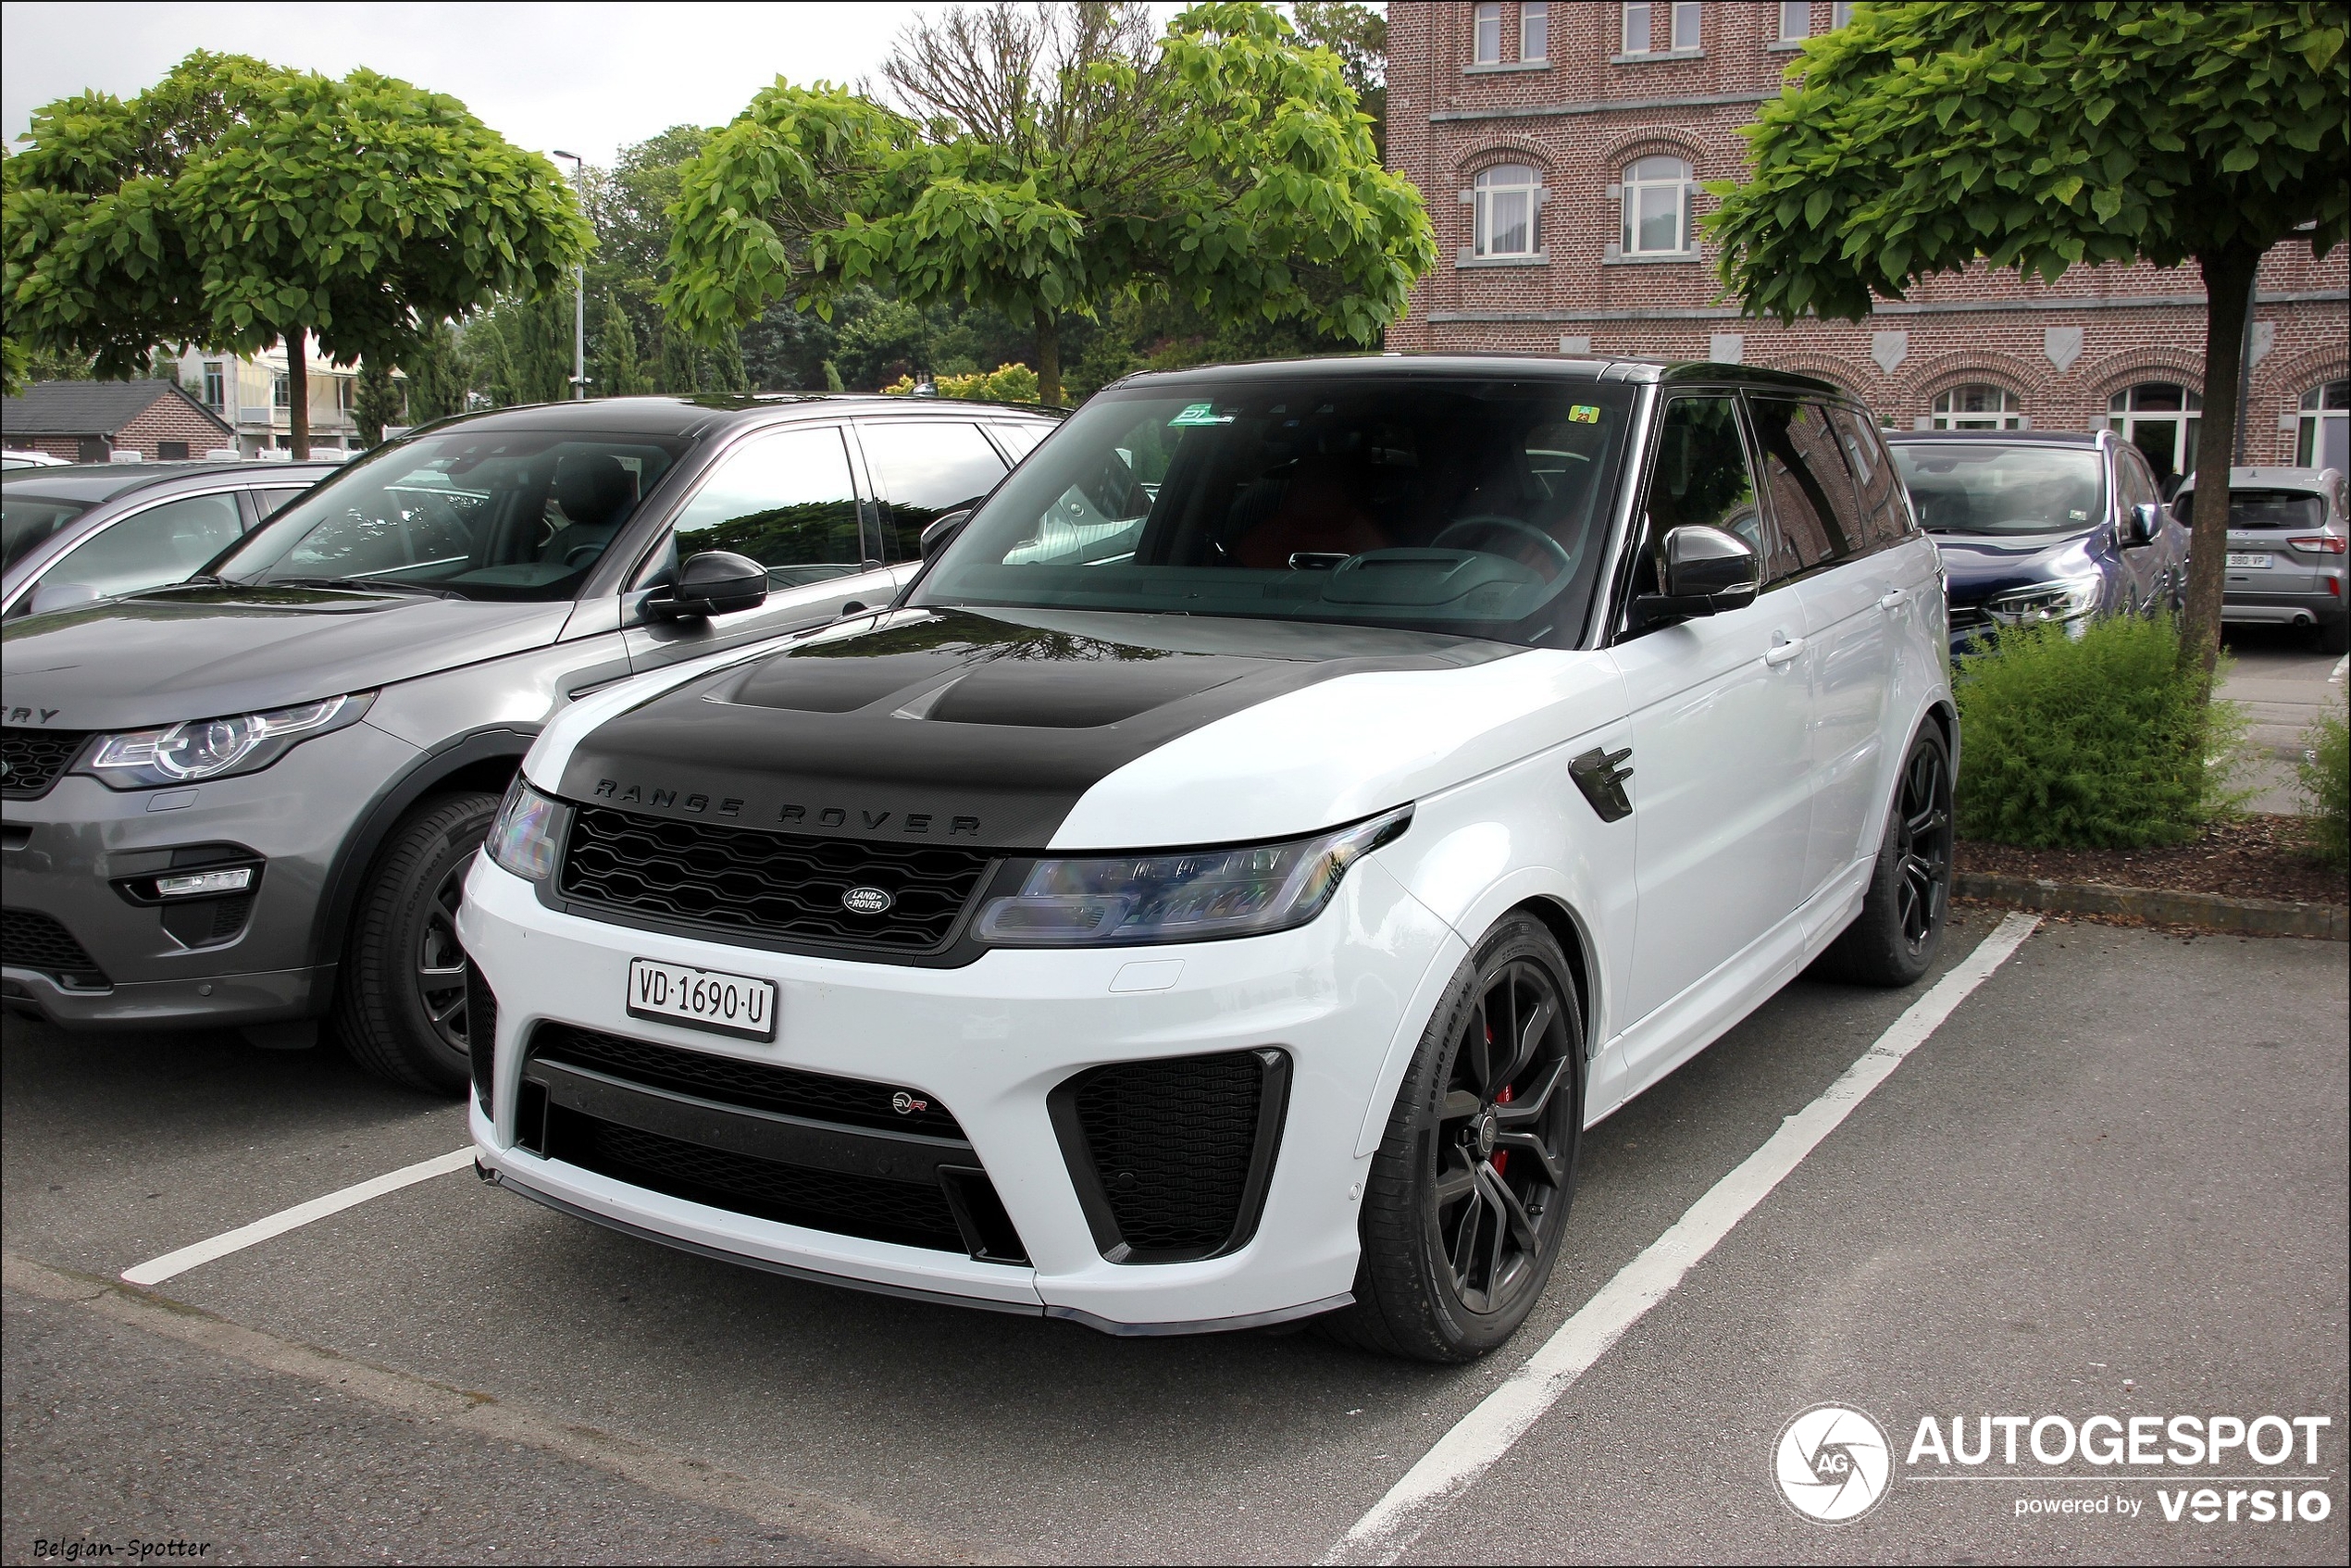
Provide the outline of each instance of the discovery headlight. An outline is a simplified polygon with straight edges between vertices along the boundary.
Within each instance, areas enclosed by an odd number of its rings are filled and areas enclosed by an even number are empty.
[[[565,806],[536,790],[518,774],[509,788],[483,847],[493,863],[513,875],[533,882],[542,881],[554,871],[566,813]]]
[[[2021,626],[2079,620],[2091,615],[2098,608],[2100,583],[2096,578],[2059,579],[2007,591],[1992,598],[1984,607],[1995,619],[2005,625]]]
[[[1000,946],[1123,946],[1250,936],[1290,928],[1312,921],[1333,898],[1348,868],[1362,856],[1401,835],[1412,820],[1410,806],[1308,838],[1250,845],[1120,856],[1040,859],[1029,869],[1017,893],[987,902],[974,928],[978,940]]]
[[[86,768],[103,782],[119,790],[190,783],[266,768],[304,740],[355,723],[371,703],[374,692],[334,697],[276,710],[184,722],[168,727],[106,735],[101,739]]]

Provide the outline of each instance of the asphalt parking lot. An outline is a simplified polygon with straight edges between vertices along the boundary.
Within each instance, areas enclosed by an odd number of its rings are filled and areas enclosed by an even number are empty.
[[[1872,1049],[1919,997],[1801,982],[1588,1138],[1568,1256],[1522,1338],[1483,1365],[1442,1370],[1377,1361],[1300,1333],[1121,1341],[1070,1325],[901,1302],[738,1269],[596,1229],[453,1174],[432,1177],[138,1290],[116,1277],[141,1262],[465,1143],[462,1110],[381,1087],[330,1051],[263,1054],[228,1035],[73,1037],[10,1017],[5,1044],[6,1468],[0,1556],[43,1561],[44,1543],[208,1542],[207,1561],[1310,1562],[1348,1551],[1349,1529],[1624,1266]],[[2345,1560],[2347,1132],[2351,994],[2343,946],[2048,924],[2031,936],[1493,1464],[1374,1553],[1414,1562]],[[2324,1416],[2314,1464],[2137,1467],[1900,1464],[1880,1507],[1835,1530],[1797,1516],[1772,1480],[1774,1439],[1794,1414],[1830,1400],[1872,1414],[1901,1459],[1922,1417]],[[2160,1499],[2227,1475],[2326,1496],[2322,1520],[2165,1519]],[[1972,909],[1949,933],[1941,965],[1963,963],[1999,916]],[[2107,1512],[2020,1513],[2032,1500],[2104,1499]]]

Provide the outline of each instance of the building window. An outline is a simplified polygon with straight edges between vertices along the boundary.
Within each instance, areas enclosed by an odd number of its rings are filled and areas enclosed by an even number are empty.
[[[355,377],[338,377],[336,380],[338,410],[347,416],[355,405]]]
[[[1778,8],[1778,38],[1784,42],[1800,41],[1810,35],[1810,0],[1783,0]]]
[[[1623,254],[1627,256],[1688,254],[1696,249],[1695,218],[1690,198],[1691,166],[1683,160],[1664,156],[1640,159],[1625,170],[1623,190]]]
[[[278,408],[291,408],[289,380],[286,376],[280,375],[272,377],[272,406]]]
[[[1701,5],[1693,0],[1679,0],[1671,7],[1671,48],[1676,52],[1698,50],[1701,44],[1700,22]]]
[[[2132,442],[2146,458],[2159,481],[2168,487],[2171,479],[2187,472],[2194,460],[2201,404],[2200,394],[2175,382],[2140,383],[2114,394],[2109,404],[2109,429]]]
[[[1651,53],[1651,5],[1645,3],[1626,3],[1623,7],[1622,52],[1627,56]]]
[[[225,386],[224,365],[220,362],[204,362],[202,368],[204,399],[206,404],[216,410],[225,407]]]
[[[1541,179],[1539,171],[1526,165],[1504,164],[1483,169],[1475,176],[1474,194],[1474,255],[1478,257],[1530,256],[1537,253]]]
[[[157,443],[157,456],[159,461],[184,461],[190,458],[190,443],[185,441],[159,440]]]
[[[1939,394],[1933,403],[1932,429],[1989,430],[2022,429],[2024,425],[2018,398],[1996,385],[1979,383],[1958,386]]]
[[[1501,6],[1499,3],[1477,4],[1474,11],[1474,62],[1479,64],[1496,64],[1500,62],[1500,50],[1502,31]]]
[[[2310,390],[2300,398],[2295,466],[2351,471],[2351,380],[2339,380]]]
[[[1520,58],[1522,62],[1539,62],[1548,58],[1548,31],[1549,7],[1547,0],[1526,0],[1520,7]]]
[[[1838,0],[1832,7],[1833,28],[1841,29],[1850,24],[1853,19],[1853,5],[1850,0]]]

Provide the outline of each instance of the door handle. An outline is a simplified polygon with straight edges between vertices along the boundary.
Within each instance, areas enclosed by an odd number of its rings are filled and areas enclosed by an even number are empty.
[[[1805,649],[1808,641],[1802,638],[1786,641],[1775,644],[1762,656],[1767,666],[1775,666],[1785,665],[1796,659]]]
[[[1908,596],[1907,590],[1900,588],[1894,588],[1875,601],[1881,610],[1891,611],[1900,604]]]

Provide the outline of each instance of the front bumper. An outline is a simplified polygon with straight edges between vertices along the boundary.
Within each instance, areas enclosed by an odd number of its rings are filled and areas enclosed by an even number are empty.
[[[1375,854],[1352,867],[1332,906],[1308,927],[1263,938],[1128,950],[992,951],[964,968],[931,969],[782,954],[603,924],[542,907],[530,886],[481,858],[469,876],[459,934],[497,1000],[492,1117],[475,1101],[471,1121],[484,1174],[555,1207],[693,1251],[867,1288],[1074,1319],[1117,1333],[1189,1332],[1254,1325],[1345,1304],[1358,1256],[1357,1213],[1369,1160],[1354,1151],[1376,1076],[1392,1043],[1421,1022],[1406,1015],[1425,972],[1449,952],[1449,929],[1381,868]],[[681,1049],[906,1088],[952,1111],[1018,1233],[1026,1266],[790,1225],[671,1196],[517,1146],[515,1121],[527,1043],[540,1023],[559,1023]],[[1287,1053],[1289,1093],[1262,1210],[1250,1238],[1227,1254],[1180,1263],[1112,1263],[1097,1242],[1047,1106],[1051,1090],[1091,1066],[1272,1047]],[[777,980],[778,1034],[772,1045],[735,1039],[628,1015],[624,989],[631,956]],[[1173,964],[1151,972],[1150,991],[1113,990],[1131,964]]]
[[[259,772],[170,790],[115,790],[81,774],[66,774],[39,800],[6,802],[5,902],[10,923],[10,962],[0,967],[0,1001],[68,1028],[223,1027],[274,1023],[317,1016],[331,989],[335,965],[317,951],[319,920],[335,861],[371,797],[418,754],[416,748],[362,722],[307,741]],[[191,900],[180,909],[219,913],[217,920],[175,915],[168,926],[165,906],[128,900],[117,882],[172,869],[177,852],[223,847],[249,852],[259,878],[242,909],[229,900]],[[58,947],[60,931],[90,964],[49,962],[31,950]],[[42,941],[25,940],[26,916],[41,923]]]

